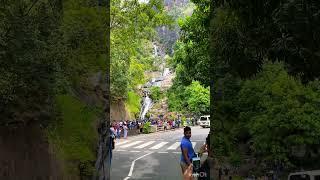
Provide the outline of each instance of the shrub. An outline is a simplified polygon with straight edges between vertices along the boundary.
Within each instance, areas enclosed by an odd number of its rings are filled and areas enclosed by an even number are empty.
[[[143,133],[147,134],[151,132],[151,123],[150,122],[146,122],[143,127]]]
[[[150,88],[150,92],[151,92],[150,98],[155,101],[157,101],[161,99],[161,95],[162,95],[160,88],[161,87],[154,86]]]

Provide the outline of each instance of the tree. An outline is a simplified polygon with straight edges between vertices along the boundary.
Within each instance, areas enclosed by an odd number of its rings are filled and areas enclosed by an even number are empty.
[[[308,85],[304,85],[296,79],[290,76],[284,69],[282,64],[278,63],[273,64],[267,63],[264,67],[262,72],[258,74],[256,78],[245,82],[239,94],[239,101],[238,108],[240,109],[239,120],[245,122],[248,128],[252,138],[255,152],[260,157],[267,160],[271,160],[276,159],[283,162],[294,165],[295,156],[292,150],[297,147],[304,145],[310,150],[314,146],[320,146],[319,137],[320,132],[317,132],[320,126],[320,119],[317,117],[320,112],[317,107],[319,94]],[[304,158],[311,158],[306,155]]]
[[[198,81],[193,81],[191,85],[186,88],[185,92],[186,98],[187,96],[188,110],[191,112],[195,114],[208,114],[209,110],[210,95],[209,93],[210,91],[208,86],[208,88],[204,88]]]
[[[54,53],[57,42],[56,37],[60,37],[58,33],[58,29],[60,24],[61,2],[57,0],[50,3],[43,1],[36,3],[20,0],[16,1],[6,0],[1,3],[0,11],[0,23],[2,24],[0,28],[0,76],[2,77],[0,81],[0,107],[1,119],[0,124],[15,123],[27,123],[30,121],[39,120],[42,124],[47,124],[44,119],[50,120],[51,105],[53,104],[53,88],[56,65],[60,63]]]
[[[144,70],[152,68],[152,65],[155,60],[152,56],[152,40],[155,38],[156,32],[155,28],[161,25],[165,25],[171,23],[170,18],[165,13],[162,1],[156,0],[152,0],[147,3],[140,3],[136,0],[132,1],[124,1],[116,0],[111,2],[111,49],[113,49],[111,56],[111,90],[114,100],[125,99],[129,89],[136,89],[137,85],[143,83],[144,75]]]

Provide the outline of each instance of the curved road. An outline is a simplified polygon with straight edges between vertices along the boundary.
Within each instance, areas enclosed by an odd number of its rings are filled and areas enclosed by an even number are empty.
[[[180,164],[179,163],[181,154],[179,144],[180,146],[180,141],[183,136],[183,128],[173,130],[169,130],[165,132],[159,132],[128,137],[126,140],[122,139],[116,142],[116,147],[113,152],[111,171],[111,180],[126,180],[128,179],[133,180],[151,179],[156,180],[173,180],[182,179]],[[204,143],[210,129],[206,129],[196,126],[192,128],[192,135],[191,140],[196,152],[197,152]]]

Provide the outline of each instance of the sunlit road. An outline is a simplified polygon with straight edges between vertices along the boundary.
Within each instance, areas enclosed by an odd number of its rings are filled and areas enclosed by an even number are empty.
[[[180,149],[180,141],[183,136],[183,127],[174,131],[170,130],[165,132],[160,132],[129,137],[126,141],[122,139],[116,143],[116,147],[113,152],[111,171],[111,180],[122,180],[126,179],[135,180],[149,179],[158,180],[177,180],[182,179],[181,169],[179,163],[181,154]],[[209,128],[204,129],[198,126],[192,127],[192,135],[191,140],[196,152],[197,152],[204,143],[209,132]]]

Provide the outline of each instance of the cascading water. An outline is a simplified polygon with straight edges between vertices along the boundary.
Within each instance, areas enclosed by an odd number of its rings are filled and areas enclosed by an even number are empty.
[[[154,50],[154,56],[157,57],[158,55],[158,48],[156,44],[153,44]]]
[[[144,119],[146,114],[151,107],[152,105],[152,100],[148,95],[147,93],[146,93],[143,103],[141,110],[140,119],[144,120],[142,119]]]
[[[144,98],[140,113],[140,119],[142,120],[144,119],[146,114],[148,111],[152,106],[152,100],[149,96],[147,91],[145,92],[144,93]],[[153,51],[153,56],[156,57],[158,56],[158,48],[156,44],[157,43],[153,43],[154,53]],[[151,83],[150,81],[151,86],[155,86],[157,83],[156,81],[155,83],[155,78],[152,78]]]
[[[169,68],[165,68],[162,75],[163,77],[167,76],[170,72]]]

